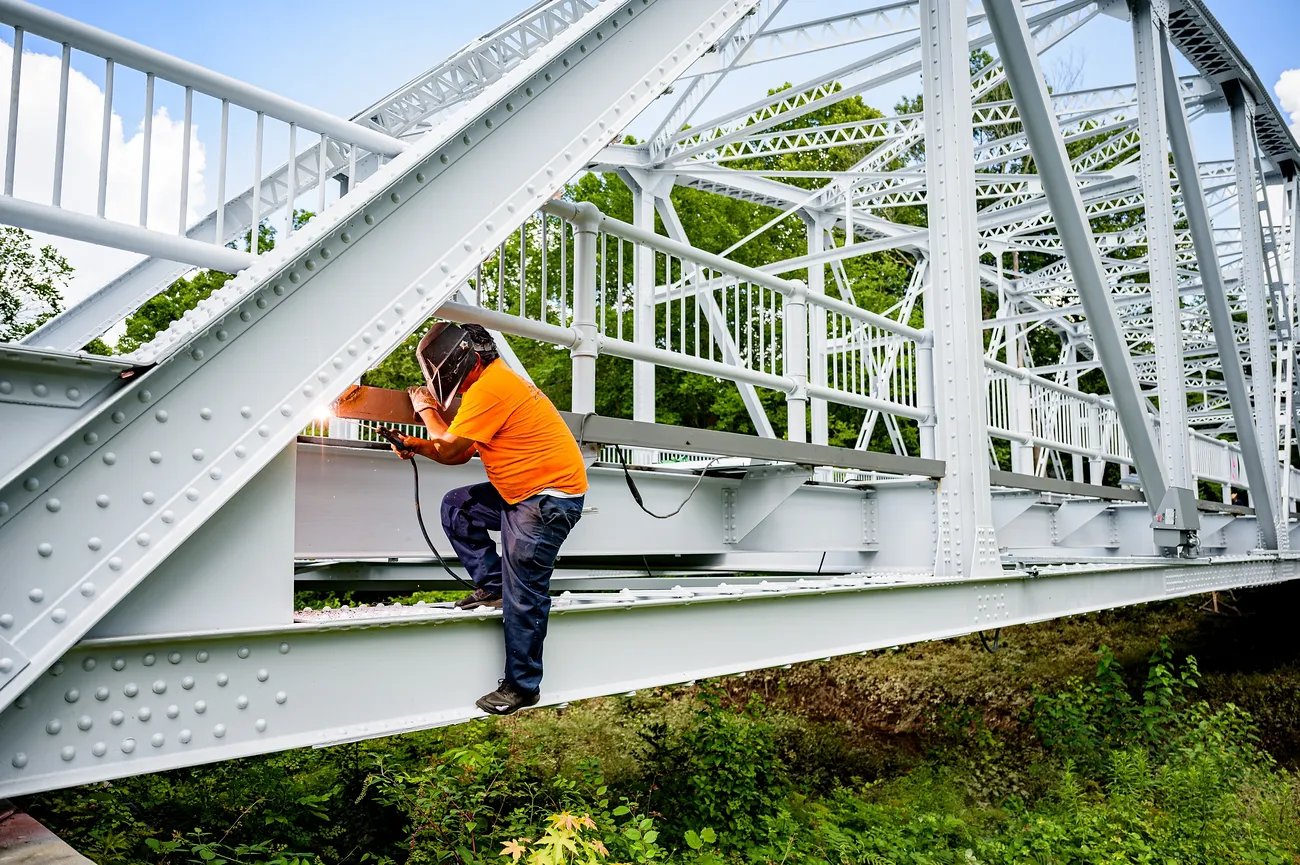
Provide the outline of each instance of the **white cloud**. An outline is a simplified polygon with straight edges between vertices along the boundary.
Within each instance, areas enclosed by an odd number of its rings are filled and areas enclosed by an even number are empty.
[[[1284,111],[1288,112],[1291,116],[1292,123],[1291,127],[1293,134],[1300,138],[1300,69],[1283,71],[1274,88]]]
[[[15,167],[14,196],[48,206],[52,201],[61,60],[58,56],[24,51],[21,71]],[[97,211],[104,100],[103,89],[74,68],[69,76],[62,199],[63,208],[92,215]],[[184,124],[161,106],[155,112],[152,126],[147,227],[169,233],[178,232]],[[110,123],[105,215],[108,219],[138,225],[144,142],[143,121],[126,137],[122,117],[114,112]],[[37,235],[40,243],[52,242],[77,270],[67,298],[70,304],[107,282],[139,260],[140,256],[63,238]],[[197,124],[192,125],[186,224],[190,224],[207,211],[203,173],[207,155],[198,137]],[[13,48],[0,41],[0,124],[8,124]],[[119,75],[115,100],[137,98],[144,105],[143,83],[134,76]],[[0,168],[6,159],[7,138],[0,133]]]

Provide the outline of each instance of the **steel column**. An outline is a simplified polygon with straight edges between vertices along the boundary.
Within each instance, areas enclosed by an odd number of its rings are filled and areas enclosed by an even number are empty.
[[[1185,109],[1176,89],[1176,76],[1168,43],[1162,39],[1159,45],[1170,143],[1208,310],[1210,315],[1221,366],[1251,491],[1250,504],[1254,506],[1265,545],[1276,550],[1279,539],[1273,513],[1274,501],[1259,437],[1255,433],[1250,398],[1246,385],[1215,245],[1212,226],[1203,192]],[[1276,461],[1275,449],[1267,458]]]
[[[1155,513],[1165,496],[1166,481],[1155,445],[1155,438],[1107,285],[1106,275],[1083,208],[1081,195],[1069,161],[1023,13],[1018,0],[985,0],[985,9],[1025,131],[1061,241],[1091,328],[1094,342],[1146,493],[1149,508]]]
[[[1268,287],[1265,283],[1264,243],[1260,222],[1259,202],[1256,196],[1256,152],[1253,129],[1255,106],[1249,96],[1238,87],[1230,85],[1225,88],[1229,96],[1238,209],[1241,237],[1241,289],[1246,308],[1249,343],[1250,382],[1254,406],[1255,432],[1264,466],[1267,494],[1272,502],[1278,502],[1277,441],[1277,422],[1274,412],[1274,378],[1268,307]],[[1256,496],[1253,489],[1250,502],[1254,505]]]
[[[1176,281],[1172,193],[1166,146],[1167,136],[1163,108],[1163,89],[1158,40],[1163,40],[1167,6],[1165,0],[1130,0],[1135,51],[1138,122],[1140,138],[1140,166],[1147,235],[1147,260],[1154,325],[1153,342],[1156,359],[1162,457],[1167,480],[1172,487],[1195,488],[1190,457],[1179,295]]]
[[[652,348],[656,345],[655,250],[636,243],[633,247],[633,275],[634,285],[633,314],[633,338],[637,344]],[[643,361],[633,361],[633,420],[652,423],[656,420],[655,379],[655,364]],[[633,181],[633,224],[640,229],[653,232],[655,224],[655,194],[641,183]]]
[[[922,0],[920,8],[923,89],[925,104],[926,169],[931,268],[924,299],[926,326],[934,335],[934,365],[937,453],[945,462],[945,474],[937,491],[939,531],[935,573],[945,576],[981,576],[1002,570],[993,526],[987,448],[987,426],[975,224],[976,205],[966,4],[960,0]]]

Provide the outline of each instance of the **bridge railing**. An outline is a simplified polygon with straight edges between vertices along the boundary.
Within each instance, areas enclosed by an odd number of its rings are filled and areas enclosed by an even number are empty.
[[[12,27],[13,45],[0,217],[7,224],[225,271],[242,270],[252,257],[224,246],[244,235],[247,227],[279,212],[285,235],[294,232],[294,209],[322,212],[332,201],[325,180],[338,175],[354,176],[358,158],[396,156],[406,145],[389,135],[271,93],[19,0],[1,0],[0,23]],[[211,167],[212,157],[200,152],[195,117],[219,125],[215,219],[200,232],[189,232],[201,190],[193,186],[202,159]],[[19,127],[46,123],[45,113],[27,105],[49,97],[23,84],[24,63],[44,63],[41,53],[60,57],[59,85],[52,107],[57,123],[52,148],[23,152],[47,134],[45,129]],[[92,199],[72,196],[91,187],[82,180],[65,196],[64,171],[91,135],[98,139]],[[69,86],[85,90],[91,76],[100,76],[102,86],[100,123],[69,112]],[[141,112],[140,148],[128,146],[119,106],[126,117]],[[232,171],[248,172],[247,191],[230,197]],[[270,173],[263,172],[263,160],[284,164]],[[178,136],[167,109],[181,115]],[[167,123],[166,135],[155,129],[156,123]],[[164,165],[176,174],[161,175]]]

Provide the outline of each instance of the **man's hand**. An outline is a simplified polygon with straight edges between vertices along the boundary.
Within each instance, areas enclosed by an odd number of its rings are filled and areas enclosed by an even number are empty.
[[[395,453],[403,460],[409,460],[418,452],[417,447],[423,440],[414,437],[401,434],[394,431],[393,438],[401,442],[400,446],[397,441],[389,440],[390,445]]]
[[[410,459],[415,453],[445,465],[460,465],[470,460],[476,451],[475,441],[444,433],[428,440],[393,432],[393,437],[401,442],[400,447],[394,439],[389,439],[390,447],[403,459]]]

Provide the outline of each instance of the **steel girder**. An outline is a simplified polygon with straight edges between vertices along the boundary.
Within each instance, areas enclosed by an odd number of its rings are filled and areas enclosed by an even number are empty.
[[[84,642],[0,715],[0,795],[9,796],[305,746],[320,746],[457,723],[479,715],[472,702],[501,667],[502,651],[497,612],[460,613],[419,607],[317,615],[310,623],[223,633],[159,635]],[[1216,590],[1268,584],[1296,578],[1296,561],[1273,554],[1161,565],[1050,567],[974,580],[940,580],[881,574],[709,590],[649,591],[558,599],[553,609],[547,643],[547,674],[542,706],[671,684]]]
[[[249,268],[133,357],[149,367],[88,416],[51,438],[22,480],[0,487],[0,551],[17,577],[0,585],[6,671],[0,674],[0,706],[7,705],[273,458],[328,400],[390,350],[457,289],[479,260],[601,148],[611,132],[632,118],[712,44],[702,33],[724,34],[752,5],[752,0],[660,0],[605,4],[491,87],[459,123],[425,137],[375,174],[367,184]],[[529,142],[529,159],[517,159],[520,142]]]

